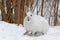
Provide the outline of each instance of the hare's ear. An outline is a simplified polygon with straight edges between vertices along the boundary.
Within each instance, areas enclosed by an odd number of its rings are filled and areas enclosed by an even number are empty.
[[[27,7],[26,12],[26,16],[29,11]]]
[[[25,14],[27,15],[27,8]]]
[[[27,15],[28,10],[29,11],[27,6],[26,5],[25,12],[26,17]]]
[[[32,14],[31,10],[30,9],[29,7],[26,12],[27,17],[28,16],[31,16]]]

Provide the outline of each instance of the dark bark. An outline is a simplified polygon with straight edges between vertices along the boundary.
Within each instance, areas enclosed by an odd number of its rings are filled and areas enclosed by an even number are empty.
[[[54,0],[54,26],[56,26],[58,21],[58,16],[57,18],[58,14],[58,4],[59,0]]]
[[[44,0],[42,0],[42,7],[41,12],[41,16],[43,16],[43,12]]]
[[[2,17],[2,21],[7,21],[7,17],[4,7],[5,9],[5,6],[6,0],[2,0],[2,9],[1,10],[2,14],[1,12]]]

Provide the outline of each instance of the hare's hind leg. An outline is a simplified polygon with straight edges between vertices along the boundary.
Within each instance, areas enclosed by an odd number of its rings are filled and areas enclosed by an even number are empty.
[[[32,36],[32,32],[31,31],[27,31],[23,34],[25,35]]]
[[[26,35],[27,35],[29,31],[27,31],[23,34]]]

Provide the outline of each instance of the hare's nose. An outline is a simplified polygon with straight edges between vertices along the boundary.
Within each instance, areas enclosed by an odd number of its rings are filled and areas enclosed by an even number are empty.
[[[28,20],[29,22],[29,18],[28,16]]]
[[[31,14],[31,16],[32,16],[32,15]]]

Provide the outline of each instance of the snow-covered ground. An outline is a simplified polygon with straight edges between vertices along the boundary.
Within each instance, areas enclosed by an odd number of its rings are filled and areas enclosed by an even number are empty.
[[[1,21],[0,22],[0,40],[60,40],[60,26],[52,27],[50,27],[48,32],[47,33],[47,34],[37,37],[34,37],[33,35],[33,37],[25,35],[24,36],[25,30],[22,26],[22,25],[17,26],[16,24],[11,24]]]

